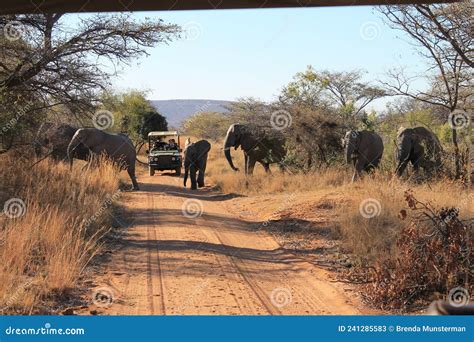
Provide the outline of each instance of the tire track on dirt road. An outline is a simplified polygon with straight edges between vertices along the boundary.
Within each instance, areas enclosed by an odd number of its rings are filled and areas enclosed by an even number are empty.
[[[96,308],[93,304],[81,313],[86,314],[97,308],[98,314],[121,315],[149,314],[154,315],[201,315],[205,314],[230,315],[329,314],[360,314],[360,309],[340,290],[333,286],[324,271],[300,259],[278,245],[274,238],[262,231],[256,232],[250,228],[251,222],[244,221],[232,212],[233,200],[228,196],[220,195],[208,189],[193,191],[182,188],[180,178],[163,175],[147,176],[141,174],[141,191],[125,193],[123,200],[127,220],[131,223],[117,250],[112,253],[110,260],[104,267],[105,271],[96,275],[92,282],[98,286],[112,286],[117,295],[111,306]],[[199,202],[203,209],[202,215],[192,217],[183,214],[183,207],[189,199]]]
[[[148,248],[149,257],[148,264],[149,274],[148,297],[150,301],[151,309],[152,314],[166,315],[165,296],[165,291],[160,256],[160,252],[158,248]],[[147,228],[148,240],[158,242],[159,229],[158,228],[156,214],[152,212],[150,225]],[[153,194],[148,194],[149,208],[155,208],[154,203]],[[156,267],[154,267],[151,261],[152,259],[156,260]]]

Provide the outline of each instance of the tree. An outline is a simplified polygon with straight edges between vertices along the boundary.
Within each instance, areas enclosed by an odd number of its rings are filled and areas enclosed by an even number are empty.
[[[293,80],[288,85],[283,88],[278,100],[286,106],[296,106],[305,107],[313,109],[326,107],[328,105],[325,101],[324,93],[325,87],[318,76],[318,74],[310,64],[304,72],[299,72],[293,76]]]
[[[425,31],[427,35],[433,36],[437,36],[439,40],[450,45],[452,48],[469,67],[474,68],[474,36],[472,33],[473,26],[474,3],[467,1],[463,3],[455,3],[447,5],[441,5],[437,4],[429,5],[416,5],[415,9],[419,15],[421,29]]]
[[[283,89],[279,99],[284,105],[296,105],[306,107],[312,110],[323,110],[329,108],[350,126],[357,126],[360,122],[364,123],[367,119],[367,115],[365,111],[368,105],[376,99],[385,96],[385,91],[362,81],[363,72],[359,70],[344,72],[316,71],[309,65],[307,70],[296,74],[291,82]]]
[[[166,118],[160,114],[155,110],[143,112],[140,116],[141,120],[139,124],[134,126],[133,128],[135,132],[142,140],[146,140],[149,132],[156,131],[168,131],[168,124]]]
[[[319,167],[323,165],[328,165],[338,157],[342,155],[341,139],[344,131],[340,122],[326,111],[309,109],[308,107],[293,106],[287,110],[292,115],[292,123],[288,130],[282,131],[286,138],[288,152],[287,163],[292,165],[299,169],[304,169],[309,170],[315,167]]]
[[[147,139],[147,136],[150,131],[164,131],[168,130],[168,124],[166,118],[155,109],[146,98],[146,92],[134,90],[127,92],[118,94],[110,92],[103,93],[101,98],[102,108],[112,113],[114,118],[114,122],[120,123],[113,128],[117,131],[128,134],[132,139],[138,143],[142,142]]]
[[[181,127],[184,133],[188,135],[200,138],[213,140],[215,141],[223,139],[229,127],[233,122],[232,118],[227,113],[211,112],[198,112],[185,120],[182,124]]]
[[[472,68],[467,68],[466,57],[469,61],[473,51],[473,43],[472,32],[465,26],[472,20],[469,16],[465,16],[466,22],[454,17],[452,13],[469,13],[470,5],[465,3],[457,4],[399,6],[385,6],[380,9],[391,27],[405,32],[410,38],[418,52],[429,61],[430,65],[429,69],[421,75],[407,75],[406,70],[402,68],[389,72],[390,80],[382,82],[390,94],[405,96],[435,106],[443,107],[446,111],[445,120],[456,110],[467,110],[472,101],[474,85]],[[455,178],[461,177],[461,160],[459,151],[457,127],[453,126],[451,132],[454,149],[455,171]],[[421,78],[427,78],[431,85],[430,89],[423,91],[412,88],[413,82]]]
[[[98,101],[100,92],[107,88],[118,64],[128,64],[142,56],[147,55],[146,49],[161,43],[167,43],[179,35],[179,26],[164,23],[160,20],[148,20],[140,21],[133,20],[129,14],[101,14],[79,18],[79,24],[73,28],[67,26],[67,17],[61,13],[54,14],[33,14],[0,16],[0,27],[5,34],[0,37],[0,89],[2,93],[0,105],[13,113],[21,111],[27,103],[34,102],[35,106],[29,106],[28,113],[35,115],[42,109],[60,105],[68,106],[70,113],[80,120],[82,115],[93,112]],[[104,63],[111,67],[104,68]]]

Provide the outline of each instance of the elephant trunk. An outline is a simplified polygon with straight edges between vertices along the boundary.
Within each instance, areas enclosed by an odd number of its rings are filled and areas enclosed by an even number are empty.
[[[224,144],[224,155],[233,171],[238,171],[238,168],[235,167],[232,160],[230,149],[235,146],[235,139],[234,132],[230,131],[229,131],[225,139]]]
[[[232,160],[230,149],[230,147],[225,147],[224,149],[224,153],[227,160],[230,166],[234,171],[238,171],[238,168],[235,167]]]

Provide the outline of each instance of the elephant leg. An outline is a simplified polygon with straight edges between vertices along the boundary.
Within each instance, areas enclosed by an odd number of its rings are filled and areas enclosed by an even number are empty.
[[[127,172],[132,182],[132,190],[139,190],[138,182],[137,181],[135,175],[135,170],[134,166],[130,166],[127,168]]]
[[[244,170],[245,174],[248,174],[248,169],[249,157],[245,152],[244,155]]]
[[[285,166],[283,162],[280,162],[278,165],[281,173],[284,173],[285,171]]]
[[[407,159],[400,161],[396,169],[396,173],[398,177],[401,177],[403,174],[408,164],[409,160]]]
[[[364,166],[361,162],[357,160],[355,164],[355,168],[354,173],[352,178],[352,182],[354,182],[361,177],[361,174],[364,168]]]
[[[196,167],[194,163],[193,162],[190,168],[191,187],[192,190],[196,190],[197,188],[196,175],[197,171]]]
[[[184,187],[186,187],[188,177],[190,169],[190,165],[189,161],[185,159],[184,165],[185,169],[185,171],[184,175],[183,182]]]
[[[417,177],[419,177],[420,173],[420,166],[422,163],[422,162],[421,158],[415,158],[417,159],[413,159],[412,162],[414,175]]]
[[[249,157],[247,168],[247,173],[248,175],[252,175],[253,173],[254,168],[257,161],[255,161],[257,160],[251,157]]]
[[[198,187],[204,187],[205,185],[204,179],[205,177],[205,172],[207,164],[207,155],[202,157],[204,158],[200,161],[199,166],[199,172],[197,181],[198,185]]]
[[[262,165],[264,168],[266,173],[271,174],[271,171],[268,163],[263,163],[262,161]]]

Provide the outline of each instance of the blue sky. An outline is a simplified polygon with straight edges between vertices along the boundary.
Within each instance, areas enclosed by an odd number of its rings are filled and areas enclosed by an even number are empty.
[[[123,68],[113,84],[120,90],[133,89],[150,90],[149,98],[154,100],[167,99],[208,99],[229,100],[250,96],[266,101],[274,100],[282,87],[290,81],[293,75],[311,65],[316,69],[342,70],[363,69],[367,71],[366,80],[384,79],[384,74],[388,69],[402,65],[420,68],[425,64],[406,40],[397,38],[402,34],[389,28],[382,22],[381,15],[371,7],[335,7],[328,8],[190,11],[162,12],[146,12],[133,14],[136,18],[158,17],[168,22],[182,26],[188,36],[167,45],[161,45],[149,50],[150,56],[139,60],[130,67]],[[374,105],[376,109],[382,107],[386,100]]]

